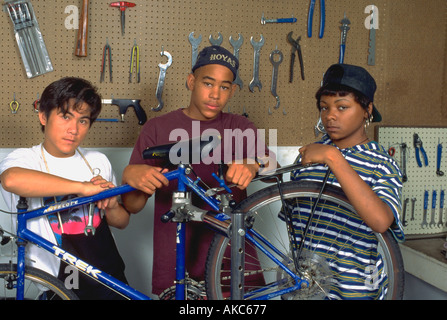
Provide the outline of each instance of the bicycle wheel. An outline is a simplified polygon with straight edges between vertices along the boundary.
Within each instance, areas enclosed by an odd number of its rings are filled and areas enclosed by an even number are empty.
[[[78,300],[78,297],[70,290],[65,287],[63,282],[43,271],[27,265],[25,273],[25,293],[24,300]],[[0,300],[16,300],[17,273],[17,268],[16,264],[0,264]]]
[[[360,219],[340,188],[326,185],[304,239],[301,251],[297,249],[301,243],[303,232],[309,217],[309,209],[317,198],[321,188],[321,183],[291,181],[281,185],[284,203],[293,210],[293,226],[294,234],[288,232],[287,224],[280,218],[283,205],[278,187],[274,185],[258,191],[240,203],[235,209],[247,213],[247,233],[252,234],[260,234],[279,251],[273,253],[291,272],[287,272],[258,249],[255,254],[246,254],[250,249],[253,253],[253,243],[246,239],[245,244],[245,299],[269,299],[274,297],[284,299],[340,299],[353,298],[402,299],[403,294],[404,276],[403,260],[397,243],[389,230],[383,234],[361,232],[368,227],[358,221]],[[210,247],[206,265],[206,286],[208,298],[218,300],[230,297],[231,266],[230,261],[230,238],[217,233]],[[291,277],[297,274],[306,281],[298,290],[296,280]],[[372,247],[372,253],[362,253],[364,245]],[[338,218],[337,229],[331,228],[331,222]],[[263,283],[252,279],[263,275]],[[295,251],[295,261],[292,253],[291,248]],[[362,243],[361,249],[355,248]]]

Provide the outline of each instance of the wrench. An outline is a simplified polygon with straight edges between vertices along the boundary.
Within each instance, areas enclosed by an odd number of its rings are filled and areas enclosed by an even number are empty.
[[[414,217],[415,203],[417,199],[414,196],[411,200],[412,204],[411,212],[411,216],[410,221],[414,221]]]
[[[433,227],[436,225],[435,221],[435,217],[436,199],[437,194],[436,190],[433,190],[432,197],[432,204],[431,221],[429,225],[431,229]]]
[[[237,40],[234,40],[232,36],[229,37],[229,41],[232,46],[234,50],[233,53],[235,57],[239,60],[239,51],[242,45],[244,40],[242,35],[239,32],[238,36],[239,36]],[[239,75],[239,71],[238,69],[236,76],[236,78],[234,82],[236,84],[242,89],[243,85],[243,81],[241,79]]]
[[[172,57],[170,53],[162,49],[160,53],[161,56],[165,56],[168,58],[168,62],[165,64],[159,63],[159,66],[158,64],[160,70],[157,88],[156,89],[156,96],[159,102],[158,106],[156,108],[152,108],[153,111],[159,111],[163,108],[164,104],[162,100],[162,93],[165,81],[166,73],[167,68],[171,66],[172,62]]]
[[[223,40],[223,38],[220,32],[218,32],[218,38],[216,39],[214,39],[212,35],[209,36],[209,40],[212,46],[213,45],[220,46],[222,44]]]
[[[424,192],[424,207],[423,218],[423,222],[421,223],[421,227],[424,228],[428,226],[427,219],[426,220],[427,216],[428,200],[428,192],[426,189]]]
[[[198,48],[202,40],[202,35],[200,35],[196,38],[194,38],[194,32],[191,32],[188,38],[190,43],[192,47],[192,51],[191,62],[192,62],[191,66],[192,68],[195,64],[197,59],[198,53]],[[188,90],[188,88],[187,81],[186,83],[185,81],[185,85]]]
[[[197,59],[198,53],[198,48],[202,40],[202,35],[200,35],[196,38],[194,38],[194,32],[191,32],[189,35],[189,41],[192,47],[192,63],[191,67],[193,67],[195,64]]]
[[[96,231],[95,227],[93,225],[93,219],[95,207],[95,205],[94,203],[90,203],[89,205],[88,222],[88,223],[84,230],[85,235],[88,236],[90,231],[91,235],[95,235],[95,231]]]
[[[402,181],[405,182],[408,180],[407,174],[406,171],[406,165],[407,159],[406,161],[407,144],[405,143],[401,143],[400,146],[402,172]]]
[[[403,209],[403,219],[402,224],[404,227],[408,225],[408,224],[406,220],[406,215],[407,205],[409,201],[409,198],[407,198],[404,200]]]
[[[276,91],[277,87],[277,85],[279,66],[283,59],[283,55],[281,51],[277,49],[276,49],[271,52],[270,57],[270,62],[272,63],[273,67],[272,76],[271,91],[272,95],[276,98],[276,104],[274,108],[278,109],[280,105],[280,100],[278,95]],[[275,61],[274,55],[278,55],[280,59],[276,60]]]
[[[443,213],[444,199],[444,191],[445,190],[441,189],[440,196],[440,211],[439,216],[438,227],[442,227],[443,225],[442,217]]]
[[[263,35],[261,33],[260,37],[260,41],[258,42],[254,41],[252,36],[250,40],[250,41],[254,49],[254,61],[253,74],[253,78],[249,84],[249,88],[251,92],[254,92],[254,87],[258,87],[260,92],[262,88],[262,85],[259,79],[259,67],[260,55],[260,51],[265,42]]]

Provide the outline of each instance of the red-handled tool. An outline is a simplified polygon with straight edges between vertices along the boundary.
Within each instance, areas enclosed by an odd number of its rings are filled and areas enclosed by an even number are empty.
[[[125,31],[125,10],[129,7],[134,7],[137,5],[134,3],[122,1],[117,1],[119,2],[114,2],[110,4],[110,6],[119,8],[121,12],[121,27],[122,35],[124,35]]]

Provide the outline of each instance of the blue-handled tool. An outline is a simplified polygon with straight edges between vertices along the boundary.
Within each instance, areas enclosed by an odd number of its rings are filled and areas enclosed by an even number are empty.
[[[325,25],[325,0],[320,0],[320,21],[319,38],[323,38]],[[311,0],[309,8],[308,17],[308,27],[307,25],[308,37],[311,38],[312,36],[312,31],[313,17],[315,6],[315,0]]]
[[[297,22],[297,19],[292,16],[291,18],[285,18],[269,19],[265,19],[264,14],[263,12],[261,19],[261,24],[272,23],[293,23]]]
[[[443,171],[440,170],[442,154],[442,144],[441,144],[438,139],[437,154],[437,168],[436,173],[438,176],[442,176],[444,175]]]
[[[428,158],[424,148],[423,149],[423,144],[421,139],[420,138],[417,133],[414,133],[413,138],[413,144],[414,144],[416,160],[419,167],[422,167],[422,163],[421,161],[419,152],[421,152],[423,156],[424,160],[424,165],[427,166],[428,166]]]
[[[438,223],[438,227],[442,227],[444,225],[443,221],[443,217],[444,199],[444,191],[445,190],[441,189],[440,196],[440,210]]]
[[[427,219],[428,200],[429,195],[427,190],[425,190],[424,193],[424,207],[423,216],[423,220],[421,224],[421,227],[424,228],[428,226]]]
[[[349,26],[350,22],[347,18],[345,12],[344,17],[340,22],[342,25],[341,27],[340,25],[341,35],[340,53],[339,58],[339,63],[343,63],[344,61],[345,51],[346,43],[347,33],[350,28]]]

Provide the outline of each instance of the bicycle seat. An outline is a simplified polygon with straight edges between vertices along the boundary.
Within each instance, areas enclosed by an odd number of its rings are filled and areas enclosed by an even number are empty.
[[[187,163],[192,164],[194,160],[196,162],[201,160],[202,155],[207,156],[221,143],[221,136],[203,136],[201,137],[194,138],[187,140],[183,140],[176,142],[146,148],[143,152],[143,159],[158,159],[168,161],[172,164],[177,165],[181,163],[185,164]]]

